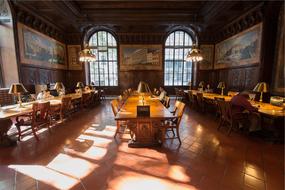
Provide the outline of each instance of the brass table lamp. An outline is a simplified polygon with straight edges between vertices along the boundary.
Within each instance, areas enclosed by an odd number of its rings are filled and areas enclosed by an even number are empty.
[[[147,83],[146,83],[142,81],[141,80],[138,86],[137,92],[141,95],[142,95],[143,101],[143,106],[144,104],[144,94],[147,93],[151,93],[151,91]]]
[[[223,91],[225,87],[225,82],[219,82],[218,86],[216,87],[219,89],[221,89],[221,95],[223,96],[224,95]]]
[[[77,82],[76,88],[80,88],[83,89],[84,88],[84,84],[81,82]]]
[[[24,106],[22,105],[21,94],[27,93],[28,92],[25,88],[21,83],[15,83],[11,85],[9,90],[9,94],[14,94],[12,95],[18,96],[18,104],[19,102],[18,108],[23,108]]]
[[[258,101],[262,102],[263,98],[263,93],[269,92],[269,88],[268,84],[264,82],[261,82],[257,84],[253,90],[255,92],[260,92],[260,100]]]

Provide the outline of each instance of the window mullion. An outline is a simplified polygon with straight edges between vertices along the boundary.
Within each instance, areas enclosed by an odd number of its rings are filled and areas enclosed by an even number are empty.
[[[106,40],[107,46],[106,44],[107,52],[107,67],[108,71],[107,69],[108,77],[108,86],[111,86],[110,81],[110,77],[109,62],[109,58],[108,43],[108,34],[106,31]]]
[[[174,42],[173,55],[173,59],[172,57],[173,61],[172,59],[173,64],[173,68],[172,72],[173,72],[172,78],[173,84],[172,82],[172,86],[174,86],[175,70],[175,31],[174,33]]]
[[[183,42],[182,55],[183,55],[182,60],[182,86],[184,86],[184,71],[185,73],[184,68],[184,62],[185,64],[184,59],[184,52],[185,48],[184,50],[185,44],[185,31],[183,34]],[[188,74],[188,72],[186,71],[187,76]]]

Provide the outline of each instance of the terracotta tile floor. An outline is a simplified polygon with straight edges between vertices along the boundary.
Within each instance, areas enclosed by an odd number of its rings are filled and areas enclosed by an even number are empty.
[[[115,129],[115,124],[110,104],[107,100],[95,108],[83,111],[74,115],[67,121],[53,128],[51,134],[45,130],[40,134],[40,141],[36,142],[32,135],[27,135],[16,147],[0,148],[0,190],[38,189],[111,190],[172,190],[207,189],[211,190],[222,189],[228,190],[255,189],[280,190],[284,189],[284,145],[270,143],[258,138],[254,138],[234,132],[228,137],[225,130],[217,131],[217,120],[213,115],[201,114],[187,108],[181,126],[182,145],[179,149],[177,140],[168,140],[164,146],[151,149],[145,148],[128,148],[127,144],[128,136],[125,135],[115,141],[113,137]]]

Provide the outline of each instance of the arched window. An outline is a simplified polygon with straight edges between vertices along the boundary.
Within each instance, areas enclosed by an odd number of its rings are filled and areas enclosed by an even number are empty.
[[[192,62],[185,61],[185,58],[187,54],[191,49],[192,45],[192,39],[190,35],[184,31],[178,30],[179,31],[172,32],[167,38],[165,44],[165,54],[164,58],[165,62],[164,67],[164,85],[167,86],[186,86],[191,81],[192,75]]]
[[[118,69],[117,48],[117,44],[116,40],[112,34],[106,31],[99,31],[95,33],[94,33],[89,40],[89,46],[92,51],[96,56],[97,60],[89,63],[89,70],[90,82],[95,84],[95,86],[118,86]]]

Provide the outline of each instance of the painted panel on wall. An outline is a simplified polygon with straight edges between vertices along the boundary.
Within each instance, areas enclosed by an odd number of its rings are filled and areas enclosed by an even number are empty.
[[[246,66],[254,64],[258,64],[260,61],[261,39],[262,39],[262,22],[244,31],[225,40],[217,44],[215,48],[215,62],[214,67],[215,69],[228,68],[243,66]]]
[[[120,48],[120,69],[121,71],[140,70],[162,70],[162,46],[160,45],[121,45]]]
[[[214,53],[214,45],[201,45],[200,47],[203,58],[204,59],[200,62],[199,63],[199,69],[202,70],[209,70],[213,69]]]
[[[59,42],[47,36],[28,27],[18,22],[19,49],[20,51],[20,59],[22,64],[30,64],[43,67],[50,68],[62,69],[66,69],[66,49],[65,44]]]
[[[69,45],[67,46],[68,52],[68,69],[71,70],[82,70],[82,63],[79,62],[79,51],[81,50],[81,46],[79,45]]]
[[[272,87],[273,93],[275,93],[284,96],[285,90],[285,85],[284,81],[285,79],[284,74],[285,74],[284,55],[284,28],[285,30],[284,23],[284,10],[283,8],[280,12],[278,24],[277,39],[276,48],[275,63],[275,67],[273,73],[273,89]]]

